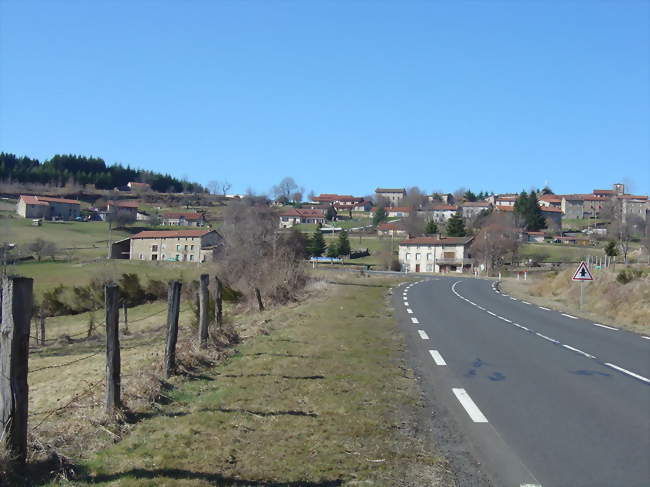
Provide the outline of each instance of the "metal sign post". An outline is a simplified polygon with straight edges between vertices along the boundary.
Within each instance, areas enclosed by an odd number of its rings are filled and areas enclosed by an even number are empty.
[[[582,310],[583,305],[584,285],[584,281],[592,281],[593,277],[586,263],[582,261],[575,272],[572,278],[572,281],[580,281],[580,295],[579,310]]]

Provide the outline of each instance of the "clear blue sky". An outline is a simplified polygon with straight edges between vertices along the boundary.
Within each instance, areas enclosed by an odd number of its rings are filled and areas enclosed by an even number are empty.
[[[624,180],[638,193],[650,194],[649,1],[479,1],[475,2],[369,1],[310,2],[296,1],[14,1],[0,0],[0,150],[46,159],[59,152],[101,156],[106,160],[170,173],[203,183],[216,179],[229,179],[236,193],[250,188],[263,193],[287,174],[310,191],[368,194],[377,186],[413,186],[451,191],[461,186],[498,192],[515,191],[549,183],[556,192],[586,192]]]

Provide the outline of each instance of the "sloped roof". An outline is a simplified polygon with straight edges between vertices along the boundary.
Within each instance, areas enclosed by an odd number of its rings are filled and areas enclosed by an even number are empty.
[[[375,193],[406,193],[406,192],[404,188],[376,188]]]
[[[132,236],[131,239],[142,238],[167,238],[190,237],[201,237],[206,235],[212,232],[217,232],[215,230],[193,229],[191,230],[160,230],[142,231]]]
[[[20,197],[26,204],[33,205],[45,206],[49,206],[49,203],[39,200],[38,197],[34,196],[26,195],[21,195]]]
[[[509,212],[513,212],[514,210],[514,206],[504,205],[496,205],[495,208],[499,211]]]
[[[41,205],[50,203],[69,204],[80,205],[80,201],[75,200],[43,196],[35,196],[21,195],[20,197],[28,204],[37,205]]]
[[[540,208],[542,212],[551,213],[562,213],[562,211],[560,208],[554,207],[546,207],[540,206]]]
[[[484,201],[477,201],[475,202],[466,202],[462,203],[461,207],[490,207],[491,203]]]
[[[167,212],[160,215],[164,218],[171,219],[176,219],[183,218],[187,220],[198,220],[202,219],[202,214],[195,212]]]
[[[473,237],[471,236],[467,236],[465,237],[419,237],[411,238],[401,241],[399,245],[465,245],[472,241]]]
[[[109,200],[107,203],[108,206],[114,206],[124,208],[138,208],[138,202],[130,200]]]
[[[436,206],[432,206],[431,211],[456,211],[458,210],[458,206],[452,205],[434,205]]]

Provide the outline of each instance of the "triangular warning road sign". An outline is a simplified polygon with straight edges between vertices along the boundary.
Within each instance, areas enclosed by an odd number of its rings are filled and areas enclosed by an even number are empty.
[[[578,267],[572,278],[573,281],[589,281],[593,280],[592,274],[590,272],[585,262],[583,260]]]

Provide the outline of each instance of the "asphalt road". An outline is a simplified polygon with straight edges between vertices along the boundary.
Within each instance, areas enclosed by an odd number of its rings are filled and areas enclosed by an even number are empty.
[[[525,485],[611,487],[650,486],[650,339],[631,333],[536,306],[501,293],[495,282],[464,278],[440,277],[402,285],[392,290],[396,314],[407,338],[409,359],[419,377],[428,403],[447,414],[462,442],[494,485],[517,486]]]

